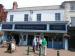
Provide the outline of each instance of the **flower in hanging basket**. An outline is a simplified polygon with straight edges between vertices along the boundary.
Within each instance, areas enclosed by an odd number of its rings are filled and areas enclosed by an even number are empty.
[[[0,32],[0,36],[4,35],[3,34],[3,32]]]
[[[64,34],[64,38],[65,38],[69,39],[70,37],[70,35],[66,34]]]

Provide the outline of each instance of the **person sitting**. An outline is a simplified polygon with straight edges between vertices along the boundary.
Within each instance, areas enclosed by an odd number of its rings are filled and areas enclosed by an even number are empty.
[[[11,45],[12,51],[15,51],[16,49],[15,39],[12,39]]]
[[[14,51],[16,50],[16,47],[14,42],[12,42],[11,45],[11,50]]]

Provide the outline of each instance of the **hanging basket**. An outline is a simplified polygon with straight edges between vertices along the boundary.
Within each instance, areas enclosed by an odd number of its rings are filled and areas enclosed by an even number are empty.
[[[4,35],[3,34],[3,32],[0,32],[0,36]]]
[[[70,35],[66,34],[64,34],[64,38],[65,38],[69,39],[70,37]]]
[[[11,32],[8,34],[12,36],[13,34],[13,32]]]

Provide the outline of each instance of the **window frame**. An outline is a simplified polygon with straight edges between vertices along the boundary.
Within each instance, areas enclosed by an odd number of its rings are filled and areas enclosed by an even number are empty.
[[[60,21],[61,19],[61,13],[55,13],[55,21]]]
[[[10,15],[10,22],[13,22],[14,15]]]
[[[24,21],[28,21],[29,15],[30,14],[24,14]]]
[[[41,13],[38,13],[37,16],[37,21],[41,21]]]

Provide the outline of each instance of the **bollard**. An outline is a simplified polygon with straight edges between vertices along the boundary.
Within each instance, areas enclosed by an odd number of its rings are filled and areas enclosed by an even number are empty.
[[[29,55],[29,44],[28,46],[27,55]]]
[[[41,56],[41,45],[39,48],[39,56]]]
[[[57,56],[59,56],[59,51],[57,49]]]

